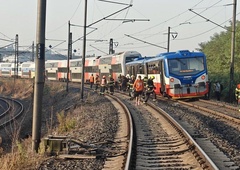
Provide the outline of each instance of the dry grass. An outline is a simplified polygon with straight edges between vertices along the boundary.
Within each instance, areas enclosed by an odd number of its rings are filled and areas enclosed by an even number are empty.
[[[44,155],[44,147],[42,142],[38,153],[32,152],[32,143],[31,138],[20,141],[17,139],[20,137],[16,137],[12,142],[12,153],[4,153],[4,151],[1,147],[1,139],[0,142],[0,170],[30,170],[38,169],[40,163],[46,159]],[[26,79],[5,79],[0,81],[0,92],[2,95],[9,96],[20,99],[31,98],[33,91],[33,81]],[[44,95],[49,96],[53,96],[60,91],[65,90],[63,85],[51,82],[46,82],[44,88]],[[69,123],[69,120],[63,117],[62,118],[61,126],[67,130],[73,126],[72,123]],[[20,133],[14,132],[18,135]]]
[[[57,116],[59,124],[57,130],[57,132],[61,134],[62,133],[68,132],[75,128],[77,123],[77,121],[75,117],[71,115],[66,114],[66,116],[63,111],[61,112],[57,115]]]
[[[28,170],[33,169],[31,170],[37,169],[37,168],[41,162],[45,160],[46,158],[43,154],[32,152],[31,143],[31,138],[27,139],[23,140],[25,141],[17,142],[16,147],[17,145],[17,147],[13,153],[9,153],[1,155],[0,160],[0,169],[3,170]]]
[[[33,91],[33,81],[28,79],[15,79],[15,82],[14,79],[5,79],[0,82],[0,93],[4,95],[11,96],[14,98],[25,98],[30,97]]]

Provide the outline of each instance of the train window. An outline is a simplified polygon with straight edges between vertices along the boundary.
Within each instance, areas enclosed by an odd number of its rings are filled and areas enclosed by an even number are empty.
[[[178,65],[176,61],[170,61],[169,64],[170,67],[173,68],[178,68]]]
[[[92,72],[92,67],[90,66],[85,66],[85,70],[84,68],[85,72],[87,72],[92,73],[93,71]]]
[[[116,73],[121,73],[122,71],[121,64],[118,64],[110,66],[112,67],[112,71]]]
[[[67,67],[61,67],[63,68],[58,68],[58,72],[67,72]]]
[[[130,57],[126,57],[126,61],[125,62],[127,63],[133,61],[135,61],[133,60],[140,57],[138,56],[128,56]]]
[[[100,58],[99,63],[100,64],[111,64],[112,60],[112,58],[110,57],[106,57],[108,58]]]
[[[92,72],[95,73],[97,73],[99,71],[98,66],[93,66],[92,68]]]
[[[144,74],[144,68],[141,64],[138,68],[138,73],[140,74]]]
[[[193,75],[198,73],[204,70],[203,58],[198,58],[194,57],[196,58],[191,58],[177,59],[173,59],[169,60],[169,72],[176,75]]]
[[[148,67],[148,73],[151,74],[156,74],[160,72],[160,69],[158,63],[149,63],[147,69]]]
[[[82,61],[73,61],[70,63],[70,67],[81,67],[82,65]]]

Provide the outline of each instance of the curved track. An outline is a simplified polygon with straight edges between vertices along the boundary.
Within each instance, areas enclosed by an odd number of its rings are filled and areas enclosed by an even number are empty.
[[[4,128],[5,127],[10,123],[17,119],[23,112],[24,109],[22,103],[21,103],[18,101],[14,99],[6,98],[1,97],[0,100],[5,103],[7,103],[7,107],[8,106],[6,110],[1,114],[0,119],[0,128]]]
[[[122,99],[127,106],[131,112],[134,122],[136,134],[135,145],[131,162],[133,163],[131,168],[134,169],[168,169],[166,168],[175,169],[218,169],[215,165],[187,133],[184,129],[165,112],[162,109],[158,108],[154,105],[141,105],[137,107],[134,105],[135,101],[128,101],[124,94],[117,96]]]

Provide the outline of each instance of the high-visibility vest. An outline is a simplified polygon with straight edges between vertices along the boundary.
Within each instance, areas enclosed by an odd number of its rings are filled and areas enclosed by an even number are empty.
[[[143,91],[144,87],[144,85],[143,80],[137,79],[136,79],[133,86],[134,87],[136,91]]]
[[[109,82],[108,80],[108,85],[111,86],[115,85],[114,84],[114,79],[112,78],[110,78]]]
[[[92,76],[90,76],[90,82],[94,82],[94,77]]]
[[[238,87],[235,89],[235,93],[236,99],[240,99],[240,89]]]
[[[146,87],[148,79],[147,77],[144,77],[143,81],[144,83],[144,87]]]
[[[106,79],[103,78],[101,82],[101,85],[104,86],[106,85]]]

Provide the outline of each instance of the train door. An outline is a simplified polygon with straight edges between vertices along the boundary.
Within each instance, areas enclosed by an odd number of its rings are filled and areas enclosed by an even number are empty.
[[[113,76],[113,70],[111,69],[109,69],[109,75],[106,76],[110,77],[108,76],[110,75]]]
[[[163,60],[160,60],[159,63],[160,71],[159,75],[160,73],[160,85],[161,83],[160,90],[161,93],[164,97],[166,94],[166,87],[165,86],[166,84],[164,80],[164,68],[163,64],[164,66]]]

